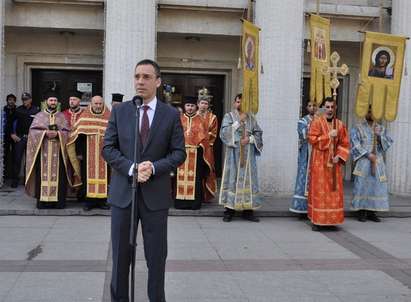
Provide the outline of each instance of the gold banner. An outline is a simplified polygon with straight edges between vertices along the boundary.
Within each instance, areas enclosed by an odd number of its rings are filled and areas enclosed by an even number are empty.
[[[258,112],[259,104],[258,86],[259,68],[259,33],[260,29],[250,22],[243,19],[242,51],[243,81],[243,95],[241,105],[241,110],[244,112],[251,112],[255,114]]]
[[[324,74],[324,70],[329,67],[330,57],[330,21],[317,15],[311,15],[310,18],[311,51],[311,69],[310,92],[310,101],[315,102],[320,105],[325,97],[331,97],[330,77],[329,73]]]
[[[373,118],[377,120],[381,120],[392,121],[396,119],[403,67],[405,44],[406,38],[389,34],[370,32],[366,32],[363,46],[363,50],[360,79],[357,92],[356,109],[357,117],[364,118],[368,111],[369,105],[371,105]]]

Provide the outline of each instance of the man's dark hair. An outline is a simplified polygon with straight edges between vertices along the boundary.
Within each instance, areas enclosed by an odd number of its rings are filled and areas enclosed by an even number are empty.
[[[143,59],[136,64],[135,68],[136,68],[141,65],[149,65],[153,66],[155,73],[155,74],[157,78],[161,77],[161,73],[159,65],[154,61],[149,59]]]
[[[324,106],[326,102],[334,102],[336,105],[336,101],[332,98],[334,97],[326,97],[321,104],[320,108],[321,107],[322,107]]]
[[[9,98],[13,98],[16,102],[17,99],[15,95],[13,94],[8,94],[6,98],[7,101]]]
[[[235,101],[237,98],[242,99],[242,93],[240,93],[236,95],[234,99]]]

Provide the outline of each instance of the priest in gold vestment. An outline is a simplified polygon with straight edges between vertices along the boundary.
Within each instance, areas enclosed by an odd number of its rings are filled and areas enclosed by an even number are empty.
[[[109,171],[106,163],[101,155],[103,144],[103,139],[110,115],[110,112],[105,105],[101,96],[94,96],[91,100],[89,107],[83,111],[80,117],[73,127],[68,143],[68,148],[70,159],[74,163],[78,158],[81,163],[81,175],[83,186],[79,193],[79,199],[85,203],[84,210],[88,211],[96,207],[103,209],[108,209],[106,201],[108,190],[108,177]]]
[[[31,196],[37,198],[37,208],[64,208],[66,195],[67,183],[71,186],[79,186],[81,183],[79,174],[75,172],[68,159],[66,145],[69,134],[69,128],[63,113],[57,111],[58,98],[54,92],[49,92],[46,102],[46,109],[35,115],[29,131],[27,146],[26,163],[26,192]]]

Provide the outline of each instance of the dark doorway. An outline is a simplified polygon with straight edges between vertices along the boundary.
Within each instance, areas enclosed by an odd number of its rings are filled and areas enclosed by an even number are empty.
[[[32,89],[33,103],[38,106],[44,100],[46,95],[51,90],[55,90],[61,103],[62,110],[69,108],[68,99],[71,90],[88,91],[84,93],[86,98],[92,95],[102,93],[102,71],[96,70],[73,70],[41,69],[32,69]]]
[[[183,96],[198,96],[198,91],[205,86],[213,97],[211,104],[211,110],[217,116],[219,128],[220,127],[224,112],[224,91],[225,75],[219,75],[190,74],[170,73],[162,73],[162,83],[174,87],[174,91],[172,95],[171,102],[176,106],[182,106],[182,102]],[[217,176],[220,177],[222,172],[222,143],[218,136],[217,137],[214,147],[215,165]],[[160,89],[160,97],[163,101],[166,98],[162,89]]]

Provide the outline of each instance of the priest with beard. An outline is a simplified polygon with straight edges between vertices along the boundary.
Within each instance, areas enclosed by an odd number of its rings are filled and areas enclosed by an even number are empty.
[[[58,97],[54,92],[50,92],[47,96],[46,103],[46,109],[36,114],[31,125],[28,136],[26,160],[26,192],[31,196],[37,198],[37,208],[41,209],[46,208],[64,208],[67,188],[67,184],[74,187],[81,185],[79,175],[74,172],[67,155],[66,145],[69,134],[69,128],[63,113],[57,111]]]
[[[207,183],[207,177],[212,170],[211,164],[212,152],[208,140],[208,129],[206,128],[202,118],[197,112],[197,99],[193,97],[185,97],[184,114],[181,115],[181,122],[183,127],[185,140],[185,146],[187,157],[184,163],[178,167],[177,172],[176,195],[175,208],[180,209],[189,209],[193,210],[200,209],[202,202],[206,201],[207,196],[214,196],[214,192],[210,190],[212,186]]]
[[[63,112],[64,115],[67,121],[70,128],[72,128],[76,122],[79,118],[83,110],[80,105],[82,94],[81,92],[74,90],[70,92],[69,99],[69,108],[64,111]]]
[[[89,211],[94,208],[110,209],[106,202],[108,190],[108,169],[107,164],[101,155],[103,144],[103,139],[108,123],[110,112],[105,105],[102,96],[96,95],[91,99],[91,103],[82,113],[79,119],[75,124],[72,129],[69,140],[67,144],[70,159],[74,164],[77,158],[81,160],[80,169],[83,186],[79,191],[78,199],[84,202],[84,210]]]
[[[199,92],[197,104],[198,108],[198,113],[203,120],[206,129],[208,134],[208,147],[210,150],[210,158],[209,165],[211,169],[205,181],[205,185],[209,187],[205,191],[205,193],[212,192],[212,195],[205,196],[205,201],[208,201],[214,198],[217,187],[217,180],[215,170],[214,145],[218,132],[218,123],[217,116],[209,109],[212,96],[208,94],[208,89],[203,87]]]
[[[308,134],[308,141],[312,147],[312,151],[310,159],[308,184],[309,182],[308,197],[308,218],[312,221],[312,231],[321,231],[323,226],[332,226],[341,225],[344,221],[344,199],[343,176],[343,166],[349,157],[350,147],[349,137],[345,126],[342,121],[336,118],[337,106],[336,102],[332,97],[327,97],[324,101],[323,106],[324,114],[316,118],[311,122]]]

